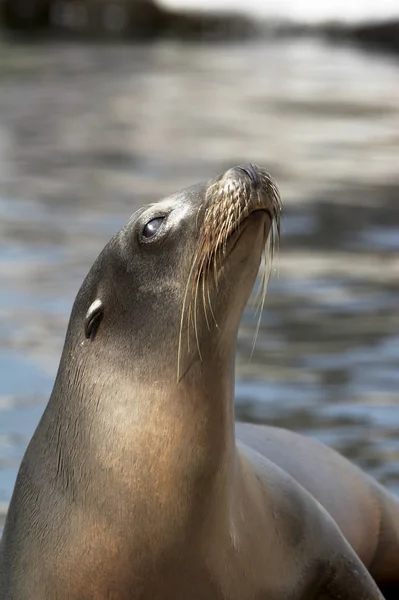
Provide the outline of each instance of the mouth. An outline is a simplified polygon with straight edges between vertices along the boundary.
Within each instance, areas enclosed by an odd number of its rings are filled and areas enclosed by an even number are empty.
[[[245,216],[237,226],[229,235],[225,243],[224,257],[227,258],[234,250],[238,245],[246,229],[250,226],[253,221],[262,219],[264,227],[263,228],[263,244],[265,247],[271,227],[273,224],[273,215],[269,209],[255,209]]]

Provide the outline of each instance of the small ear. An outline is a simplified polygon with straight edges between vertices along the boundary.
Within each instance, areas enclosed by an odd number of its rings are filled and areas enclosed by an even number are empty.
[[[94,339],[104,314],[104,308],[101,299],[96,299],[91,305],[88,310],[86,314],[85,321],[85,337],[88,339]]]

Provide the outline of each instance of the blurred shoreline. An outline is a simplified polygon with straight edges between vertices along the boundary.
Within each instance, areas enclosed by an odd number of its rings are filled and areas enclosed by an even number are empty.
[[[212,6],[205,2],[156,2],[152,0],[100,0],[89,5],[83,0],[79,2],[71,0],[35,0],[32,4],[38,10],[23,11],[24,1],[15,4],[12,0],[0,0],[0,9],[3,34],[16,41],[53,41],[78,40],[82,42],[120,42],[144,40],[157,40],[167,38],[191,41],[217,42],[231,40],[272,40],[284,38],[312,37],[326,39],[340,45],[354,44],[367,49],[390,52],[395,54],[399,52],[399,9],[384,10],[384,4],[379,5],[380,11],[364,9],[351,18],[346,18],[338,3],[335,10],[320,11],[316,17],[306,10],[306,3],[293,9],[269,10],[260,2],[242,6],[237,2],[220,2]]]

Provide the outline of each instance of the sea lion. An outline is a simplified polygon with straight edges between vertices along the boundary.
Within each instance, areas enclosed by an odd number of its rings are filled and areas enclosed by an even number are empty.
[[[234,423],[234,364],[239,321],[254,284],[264,248],[268,263],[278,231],[280,204],[278,189],[266,171],[251,164],[233,168],[208,183],[195,185],[138,211],[102,251],[85,280],[74,303],[57,376],[51,397],[22,461],[11,500],[0,548],[0,600],[60,599],[169,600],[382,600],[376,583],[399,583],[399,503],[384,489],[336,453],[314,441],[283,430]]]

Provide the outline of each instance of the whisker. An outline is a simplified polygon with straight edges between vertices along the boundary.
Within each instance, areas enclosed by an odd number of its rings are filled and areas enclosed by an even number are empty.
[[[263,273],[262,282],[262,292],[260,308],[259,313],[254,339],[250,356],[251,361],[253,354],[258,336],[266,297],[268,284],[270,278],[271,268],[271,260],[267,261],[267,258],[270,257],[270,232],[266,243],[265,252],[265,269]]]
[[[180,373],[181,350],[182,348],[182,337],[184,318],[185,309],[186,305],[188,290],[190,282],[196,263],[198,252],[193,257],[192,263],[186,285],[182,308],[180,321],[179,340],[178,349],[177,372],[177,381],[179,381]],[[188,318],[188,332],[189,330],[189,316]],[[191,306],[191,300],[190,303]]]
[[[194,305],[194,327],[197,346],[198,352],[200,359],[201,363],[202,362],[202,358],[199,341],[197,322],[197,306],[198,292],[198,288],[200,276],[200,271],[197,275],[197,279],[195,288]]]
[[[211,301],[210,297],[209,286],[207,291],[208,293],[208,298],[210,310],[215,324],[216,328],[219,328],[215,315],[213,310]]]
[[[258,319],[251,353],[252,357],[259,332],[275,252],[279,250],[281,201],[279,191],[271,176],[262,169],[255,167],[258,171],[260,183],[255,188],[246,178],[219,178],[209,185],[205,195],[205,203],[197,209],[196,220],[198,240],[186,286],[180,323],[178,358],[178,380],[180,376],[183,347],[183,333],[185,321],[187,317],[187,348],[190,353],[191,331],[195,336],[197,349],[200,360],[203,361],[200,345],[200,329],[198,320],[203,311],[208,332],[213,324],[218,328],[217,318],[212,305],[213,301],[212,292],[219,293],[220,280],[230,276],[230,271],[223,268],[228,249],[228,243],[233,232],[240,236],[242,223],[253,210],[265,209],[270,211],[271,222],[262,257],[262,268],[260,281],[253,304]],[[202,224],[198,225],[203,214]],[[198,306],[201,301],[203,306]]]

